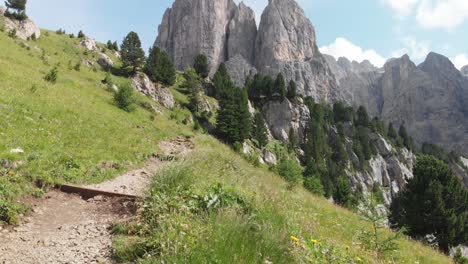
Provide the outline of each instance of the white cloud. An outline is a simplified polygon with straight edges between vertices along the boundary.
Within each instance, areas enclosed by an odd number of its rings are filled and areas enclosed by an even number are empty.
[[[413,11],[414,6],[420,1],[418,0],[384,0],[386,4],[387,4],[395,11],[398,16],[402,16],[402,17],[410,15]]]
[[[433,0],[422,0],[417,10],[416,19],[418,23],[422,26],[426,28],[441,28],[449,30],[454,28],[462,24],[468,17],[468,0],[438,0],[434,2]]]
[[[400,41],[404,47],[400,49],[393,52],[392,52],[391,56],[394,57],[400,57],[405,54],[407,54],[413,59],[417,61],[422,60],[425,58],[430,51],[430,43],[427,41],[419,41],[417,40],[413,37],[408,36],[403,38]]]
[[[335,40],[335,42],[330,44],[331,45],[321,47],[320,50],[322,53],[330,55],[336,58],[345,57],[352,61],[361,62],[365,60],[369,60],[372,64],[378,67],[382,67],[386,61],[384,57],[380,55],[374,50],[364,50],[360,47],[352,43],[346,39],[340,37]]]
[[[460,69],[465,66],[468,65],[468,55],[465,53],[461,53],[450,59],[452,62],[456,67],[456,68]]]

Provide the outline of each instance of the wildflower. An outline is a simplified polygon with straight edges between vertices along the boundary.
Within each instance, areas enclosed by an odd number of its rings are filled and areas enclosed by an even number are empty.
[[[311,239],[311,241],[315,246],[318,242],[318,241],[314,239]]]
[[[346,244],[345,248],[348,252],[350,249],[351,248],[347,245]]]
[[[297,242],[300,240],[296,237],[294,236],[292,236],[290,237],[292,241]]]
[[[357,257],[356,260],[356,262],[361,263],[362,261],[363,260],[359,257]]]

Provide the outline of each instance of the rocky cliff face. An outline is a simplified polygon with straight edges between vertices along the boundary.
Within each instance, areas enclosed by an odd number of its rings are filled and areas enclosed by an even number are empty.
[[[329,58],[330,67],[339,78],[339,94],[338,98],[355,106],[364,105],[372,115],[381,117],[386,122],[392,122],[397,126],[404,124],[417,143],[429,142],[441,145],[450,150],[454,149],[468,154],[468,102],[468,83],[465,78],[454,66],[447,57],[431,52],[421,65],[417,66],[411,61],[407,55],[397,59],[393,59],[387,62],[382,69],[365,68],[367,70],[349,72],[348,68]]]
[[[242,3],[237,6],[232,0],[176,0],[172,7],[166,11],[162,22],[159,28],[159,33],[155,45],[164,49],[170,54],[179,70],[192,65],[195,57],[200,53],[206,54],[210,62],[210,72],[212,76],[221,63],[226,63],[233,79],[238,86],[243,86],[247,74],[258,72],[274,76],[281,72],[287,80],[294,80],[298,85],[298,92],[303,95],[312,96],[318,99],[332,99],[336,86],[335,79],[324,58],[320,53],[316,44],[315,30],[295,0],[270,0],[262,16],[262,20],[258,32],[254,12]]]
[[[252,46],[254,45],[256,36],[256,29],[255,16],[253,11],[242,3],[238,6],[231,0],[219,0],[215,1],[207,0],[176,0],[171,8],[165,12],[162,23],[159,27],[159,33],[155,45],[165,50],[169,53],[178,69],[183,71],[187,66],[192,66],[195,58],[199,54],[205,54],[208,58],[210,62],[210,73],[213,74],[221,63],[225,62],[239,54],[244,57],[247,62],[252,62],[254,56]]]
[[[281,72],[287,80],[294,80],[298,85],[298,92],[304,95],[322,99],[330,99],[335,88],[335,80],[324,58],[318,50],[316,43],[315,29],[295,0],[269,0],[269,4],[262,15],[256,43],[256,53],[255,66],[261,73],[274,76]]]

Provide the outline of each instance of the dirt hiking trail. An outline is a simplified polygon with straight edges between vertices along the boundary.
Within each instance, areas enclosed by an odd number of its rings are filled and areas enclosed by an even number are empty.
[[[65,264],[100,263],[112,263],[112,236],[110,228],[113,222],[124,221],[135,214],[136,209],[133,201],[123,198],[112,198],[99,196],[86,200],[82,199],[79,195],[62,193],[58,191],[51,191],[39,199],[31,199],[28,203],[33,209],[29,215],[23,218],[20,227],[0,227],[0,264],[24,264],[61,263]],[[85,186],[83,187],[106,191],[132,195],[143,196],[154,173],[165,166],[168,162],[155,157],[148,160],[144,167],[124,174],[110,181],[99,184]],[[166,157],[183,158],[193,149],[194,145],[189,138],[180,137],[173,140],[160,142],[159,147]]]

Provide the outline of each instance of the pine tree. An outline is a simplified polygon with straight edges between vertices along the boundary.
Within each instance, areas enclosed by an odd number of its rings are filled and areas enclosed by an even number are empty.
[[[224,63],[221,63],[217,71],[214,76],[213,80],[214,86],[214,97],[218,99],[220,99],[221,95],[228,89],[234,86],[226,67]]]
[[[398,133],[401,139],[403,144],[407,149],[412,150],[413,148],[413,143],[412,139],[408,134],[406,129],[404,125],[402,124],[400,127],[399,132],[400,133]]]
[[[77,37],[80,38],[84,38],[85,36],[85,35],[81,29],[78,33]]]
[[[26,8],[27,0],[6,0],[5,3],[7,9],[5,13],[5,16],[14,18],[20,20],[24,20],[28,18],[26,14]],[[11,13],[10,14],[9,9],[14,9],[16,13]]]
[[[288,134],[289,138],[289,142],[288,147],[290,152],[295,153],[296,153],[299,148],[299,139],[297,134],[295,130],[291,127]]]
[[[109,39],[106,45],[106,46],[109,50],[113,50],[113,45],[111,41]]]
[[[199,79],[199,77],[195,70],[193,68],[189,68],[184,74],[187,86],[188,87],[190,91],[189,98],[189,107],[192,112],[196,118],[200,118],[202,117],[202,113],[200,107],[202,100],[202,95],[203,91],[201,83]]]
[[[262,96],[271,97],[273,96],[275,87],[275,80],[273,80],[268,74],[266,77],[265,75],[262,81],[262,85],[260,86],[261,90],[261,94]]]
[[[280,73],[279,73],[276,78],[274,86],[274,90],[273,94],[278,94],[281,98],[285,98],[286,96],[286,85],[285,80],[282,74]]]
[[[454,176],[450,168],[443,162],[431,156],[419,156],[413,172],[414,178],[409,180],[404,189],[397,194],[390,207],[391,214],[389,220],[393,227],[398,228],[406,228],[406,233],[414,238],[420,239],[430,234],[434,235],[440,248],[448,253],[449,248],[464,243],[468,240],[468,190],[466,190],[460,180]]]
[[[289,83],[287,91],[287,97],[289,100],[293,100],[297,95],[297,86],[296,84],[292,79]]]
[[[228,143],[233,144],[237,142],[240,143],[244,142],[249,136],[251,131],[251,119],[248,106],[248,97],[246,91],[243,90],[235,86],[228,82],[229,86],[224,87],[220,95],[219,104],[219,108],[217,119],[217,130],[220,137]]]
[[[193,66],[198,75],[203,78],[207,78],[209,74],[209,67],[208,58],[203,54],[199,54],[196,58]]]
[[[357,116],[356,125],[358,126],[369,127],[370,122],[368,114],[366,109],[364,106],[360,106],[357,111]]]
[[[134,110],[134,102],[135,102],[133,89],[130,85],[126,84],[119,88],[119,89],[114,95],[114,100],[117,106],[125,111],[130,112]]]
[[[138,34],[134,32],[130,32],[124,39],[121,48],[121,56],[124,68],[131,67],[132,69],[132,73],[134,73],[143,66],[145,59],[145,54],[141,46],[141,42]]]
[[[268,143],[268,139],[267,128],[265,121],[262,114],[260,112],[256,112],[254,116],[254,118],[251,135],[252,133],[252,139],[256,141],[258,143],[258,147],[261,148],[265,147]]]
[[[113,50],[118,51],[119,51],[119,47],[118,46],[117,41],[114,41],[112,45],[113,49]]]
[[[353,191],[350,184],[348,179],[343,176],[338,178],[336,187],[333,196],[334,200],[337,204],[345,207],[351,209],[356,205],[356,201],[354,200]]]
[[[169,86],[174,84],[176,79],[176,71],[173,63],[171,59],[167,53],[158,47],[150,48],[149,54],[144,70],[150,79],[154,82],[160,82],[164,84]]]

